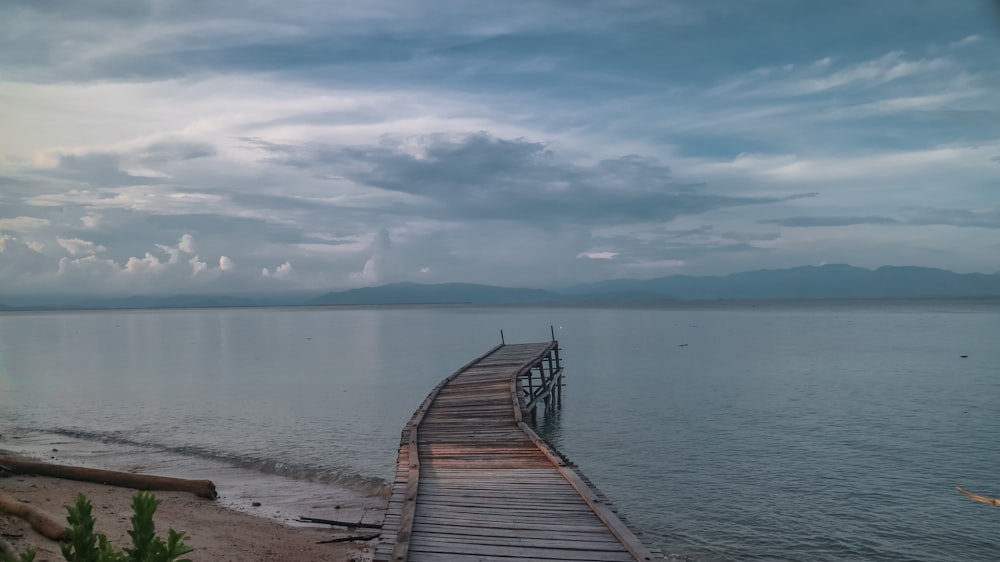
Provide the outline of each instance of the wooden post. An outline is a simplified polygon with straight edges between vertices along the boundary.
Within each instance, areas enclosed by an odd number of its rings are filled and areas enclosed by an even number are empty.
[[[550,363],[549,368],[549,375],[547,380],[545,380],[545,413],[547,414],[552,411],[552,383],[555,379],[555,372],[552,371],[552,366]],[[538,365],[542,372],[544,379],[545,367],[545,362],[539,362]]]
[[[504,345],[505,345],[504,335],[503,330],[500,330],[501,340],[501,344]]]

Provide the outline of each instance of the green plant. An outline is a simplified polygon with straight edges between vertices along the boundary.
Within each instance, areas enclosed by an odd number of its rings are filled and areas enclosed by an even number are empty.
[[[20,554],[17,558],[8,554],[0,553],[0,562],[34,562],[36,554],[34,550],[30,549]]]
[[[136,494],[133,498],[132,529],[127,532],[132,538],[132,546],[121,551],[117,551],[112,547],[104,533],[94,533],[94,518],[92,514],[92,503],[82,494],[78,495],[74,505],[67,508],[70,526],[69,541],[59,544],[64,557],[68,562],[192,562],[188,559],[179,560],[179,557],[194,550],[182,542],[184,533],[169,529],[166,541],[156,536],[153,516],[160,502],[152,493],[143,491]]]

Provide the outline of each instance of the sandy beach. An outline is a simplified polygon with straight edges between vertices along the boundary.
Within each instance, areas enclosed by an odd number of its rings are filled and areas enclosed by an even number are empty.
[[[370,559],[375,543],[356,542],[317,544],[321,541],[343,536],[365,534],[371,531],[356,532],[338,528],[288,526],[274,520],[233,511],[213,501],[180,492],[155,492],[162,501],[154,518],[159,535],[163,536],[168,528],[186,532],[186,542],[196,550],[187,556],[194,562],[283,562],[360,561]],[[31,503],[61,520],[67,515],[65,507],[73,502],[76,494],[81,492],[88,496],[93,504],[97,531],[104,533],[115,546],[128,546],[130,538],[127,534],[134,490],[46,477],[16,475],[0,478],[0,489],[21,501]],[[38,553],[37,562],[58,562],[63,560],[58,544],[40,535],[21,519],[0,513],[0,535],[20,551],[33,547]]]

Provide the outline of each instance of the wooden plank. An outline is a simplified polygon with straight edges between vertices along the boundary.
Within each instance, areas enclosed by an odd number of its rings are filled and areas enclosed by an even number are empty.
[[[518,536],[490,536],[454,533],[445,531],[431,532],[422,527],[418,540],[425,544],[434,543],[441,544],[474,545],[541,549],[555,549],[596,552],[623,552],[621,544],[610,535],[608,540],[596,540],[592,537],[584,535],[578,535],[571,537],[567,535],[551,535],[538,537]]]
[[[414,525],[421,527],[445,526],[457,529],[470,526],[486,534],[496,530],[508,530],[515,531],[557,533],[563,532],[572,533],[582,532],[605,536],[613,537],[609,530],[601,522],[596,520],[575,522],[569,521],[554,520],[550,518],[540,519],[528,519],[521,517],[509,517],[503,520],[496,516],[490,519],[451,518],[440,516],[435,516],[431,518],[423,518]]]
[[[477,556],[472,559],[467,555],[458,554],[460,555],[442,553],[417,551],[409,558],[410,562],[470,562],[470,560],[477,562],[513,562],[517,560],[523,560],[531,562],[561,562],[561,558],[521,557],[497,556]]]
[[[491,527],[477,522],[465,520],[460,522],[444,524],[433,522],[416,522],[413,527],[415,532],[421,532],[451,534],[462,534],[482,536],[502,536],[532,538],[559,537],[569,538],[576,537],[585,537],[589,540],[609,542],[620,545],[616,538],[602,525],[563,525],[529,524],[525,523],[515,526]]]
[[[553,548],[528,548],[510,545],[486,545],[466,543],[454,543],[429,539],[421,537],[414,537],[413,544],[413,551],[440,554],[461,554],[467,556],[475,556],[477,560],[483,556],[505,556],[513,558],[526,559],[541,556],[547,558],[566,561],[576,560],[585,561],[613,561],[630,562],[633,558],[626,552],[616,552],[576,550]]]

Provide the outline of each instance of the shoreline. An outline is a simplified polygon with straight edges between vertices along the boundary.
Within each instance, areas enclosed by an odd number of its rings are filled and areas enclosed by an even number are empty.
[[[207,500],[186,492],[154,491],[161,502],[153,519],[159,536],[165,537],[168,528],[185,532],[185,542],[196,550],[185,556],[195,562],[315,562],[319,560],[359,562],[371,560],[378,540],[317,544],[335,538],[374,534],[378,531],[354,530],[296,521],[302,516],[371,523],[380,523],[387,499],[347,488],[285,478],[224,465],[213,461],[127,447],[35,431],[3,435],[0,454],[53,463],[214,481],[220,494],[219,500]],[[104,533],[117,549],[130,545],[131,503],[136,490],[99,484],[31,475],[0,476],[0,489],[18,500],[36,506],[62,523],[78,493],[84,493],[93,505],[97,532]],[[63,562],[58,543],[35,532],[24,520],[0,512],[0,535],[19,552],[31,547],[37,551],[36,562]]]
[[[185,542],[196,550],[186,556],[194,562],[310,562],[321,560],[360,562],[370,560],[376,541],[351,543],[316,544],[337,537],[358,535],[347,530],[315,526],[289,526],[269,518],[242,513],[185,492],[153,492],[161,502],[154,517],[158,536],[165,536],[168,528],[185,532]],[[119,548],[131,545],[127,530],[131,528],[131,500],[137,490],[40,476],[15,475],[0,478],[0,489],[19,500],[40,508],[59,520],[65,520],[66,506],[73,503],[78,493],[84,493],[94,506],[95,531],[106,534],[110,542]],[[19,553],[31,547],[37,551],[36,562],[58,562],[64,560],[57,543],[38,534],[23,519],[0,513],[0,533]]]

